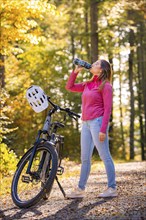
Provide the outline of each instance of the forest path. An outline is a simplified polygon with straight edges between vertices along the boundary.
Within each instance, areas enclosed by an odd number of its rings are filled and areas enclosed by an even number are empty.
[[[49,200],[45,201],[41,201],[36,205],[27,209],[20,209],[15,206],[12,202],[11,198],[9,197],[1,199],[1,206],[0,219],[7,220],[15,220],[19,219],[24,220],[92,220],[90,219],[101,220],[142,220],[146,219],[146,196],[145,192],[146,188],[146,175],[145,177],[146,163],[144,162],[130,162],[128,163],[118,163],[114,166],[116,166],[117,185],[118,193],[118,197],[109,199],[98,198],[97,195],[101,192],[106,188],[106,176],[105,171],[103,166],[99,166],[94,173],[92,170],[89,178],[87,188],[87,192],[85,198],[78,200],[66,200],[59,189],[57,183],[54,184]],[[69,176],[60,180],[60,181],[66,193],[71,189],[71,187],[76,185],[78,180],[78,171],[77,176],[73,177]],[[77,164],[75,169],[80,169]]]

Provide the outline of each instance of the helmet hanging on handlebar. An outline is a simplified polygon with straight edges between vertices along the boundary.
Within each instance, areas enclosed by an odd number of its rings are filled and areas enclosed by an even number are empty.
[[[39,86],[33,85],[31,87],[27,89],[26,96],[27,99],[30,105],[34,111],[38,113],[44,110],[48,107],[48,101],[47,96],[44,92]]]

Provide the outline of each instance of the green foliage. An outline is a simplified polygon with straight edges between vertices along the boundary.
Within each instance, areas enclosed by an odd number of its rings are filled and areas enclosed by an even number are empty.
[[[1,104],[2,110],[1,108],[0,125],[0,179],[1,177],[9,175],[15,170],[17,162],[17,157],[15,153],[10,149],[8,147],[6,143],[9,142],[7,138],[7,136],[17,130],[17,128],[14,128],[12,127],[13,123],[7,115],[8,115],[9,108],[8,108],[7,104],[6,104],[9,98],[9,96],[5,90],[3,89],[2,88],[1,100]]]
[[[16,130],[18,128],[12,128],[11,126],[13,122],[12,122],[8,116],[9,107],[7,105],[7,101],[8,103],[9,96],[5,89],[2,89],[1,92],[1,108],[0,123],[0,138],[2,139],[6,139],[6,134],[8,134]]]
[[[10,55],[10,51],[16,54],[23,51],[22,49],[15,45],[20,41],[25,42],[31,42],[36,44],[41,40],[40,37],[40,31],[38,23],[39,20],[43,20],[44,16],[43,17],[44,13],[52,13],[54,14],[55,7],[44,0],[38,0],[34,1],[30,0],[24,0],[26,1],[21,0],[17,1],[18,0],[2,0],[1,5],[0,11],[1,15],[1,53],[4,54]]]
[[[79,57],[90,62],[90,36],[91,32],[90,15],[90,1],[80,0],[76,0],[71,2],[66,0],[60,1],[55,0],[53,5],[44,0],[33,1],[29,0],[12,1],[2,0],[1,15],[1,30],[2,34],[1,38],[2,54],[7,55],[5,58],[5,89],[9,95],[6,102],[2,106],[2,129],[3,141],[9,148],[14,150],[19,155],[23,153],[24,149],[28,149],[35,140],[37,130],[41,129],[46,113],[45,111],[39,114],[34,113],[28,104],[25,96],[27,88],[32,84],[39,85],[51,97],[52,101],[64,107],[69,107],[77,113],[81,113],[81,94],[73,93],[65,90],[65,85],[69,75],[72,70],[74,57]],[[124,0],[110,1],[98,1],[98,43],[99,57],[112,58],[114,62],[114,94],[115,98],[114,104],[113,119],[115,126],[113,129],[114,134],[113,136],[114,152],[119,156],[122,151],[122,144],[121,135],[115,135],[121,131],[119,120],[119,108],[122,108],[124,119],[120,119],[127,125],[124,128],[124,141],[127,155],[129,152],[127,141],[128,140],[129,124],[125,123],[130,119],[127,113],[129,110],[129,94],[126,96],[128,89],[128,62],[127,62],[129,50],[128,38],[129,28],[133,28],[136,35],[139,24],[133,21],[137,15],[140,22],[144,21],[143,1],[132,1]],[[65,156],[69,157],[80,154],[79,138],[80,134],[79,132],[80,128],[79,122],[73,122],[68,119],[66,128],[61,132],[65,137]],[[119,102],[119,87],[117,87],[120,71],[122,75],[121,87],[123,99],[121,105]],[[90,74],[86,71],[79,75],[77,81],[79,82],[90,78]],[[127,10],[134,10],[133,18],[127,20]],[[137,65],[137,60],[135,56],[134,65],[135,65],[133,78],[136,79]],[[138,120],[136,120],[135,131],[139,132]],[[136,117],[138,118],[139,114],[139,110],[136,105],[137,112]],[[60,120],[62,116],[58,114],[56,117]],[[141,147],[137,140],[137,148]],[[13,127],[18,128],[13,131]],[[135,87],[136,94],[138,89]]]
[[[15,153],[7,147],[7,145],[3,143],[0,143],[0,172],[1,178],[4,176],[11,175],[14,171],[16,168],[16,164],[17,166],[18,159]]]

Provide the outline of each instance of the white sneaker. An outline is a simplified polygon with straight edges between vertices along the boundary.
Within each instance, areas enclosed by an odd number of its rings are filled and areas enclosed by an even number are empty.
[[[85,190],[83,190],[77,187],[78,188],[74,189],[74,191],[69,194],[66,195],[66,198],[74,199],[77,198],[83,198],[85,195]]]
[[[110,187],[109,188],[104,191],[104,192],[99,194],[98,197],[104,198],[107,197],[114,197],[118,196],[117,190]]]

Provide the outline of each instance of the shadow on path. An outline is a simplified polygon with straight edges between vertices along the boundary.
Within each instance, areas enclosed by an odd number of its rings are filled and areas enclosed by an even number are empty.
[[[86,216],[87,213],[96,206],[99,206],[114,198],[110,198],[108,199],[99,199],[93,203],[87,203],[86,205],[82,206],[82,199],[78,199],[68,200],[69,203],[64,207],[56,212],[55,214],[49,215],[49,204],[45,202],[42,202],[41,205],[39,204],[35,206],[25,209],[18,209],[17,207],[13,207],[8,209],[6,209],[0,212],[1,215],[0,216],[2,220],[21,219],[29,219],[34,218],[32,219],[47,220],[58,220],[56,219],[63,220],[69,220],[73,219],[80,220],[88,219]],[[44,205],[45,203],[45,213],[43,213],[37,209]],[[9,211],[10,213],[9,215],[5,215],[4,213],[6,212]],[[11,213],[11,210],[13,212],[14,210],[15,214]],[[44,218],[40,215],[44,215],[45,214]],[[57,205],[56,203],[54,206]]]
[[[40,207],[40,206],[39,202],[37,205],[26,209],[19,209],[19,208],[15,206],[16,207],[11,207],[7,209],[1,210],[0,211],[0,219],[5,220],[20,219],[23,217],[21,216],[26,216],[27,214],[29,220],[29,214],[30,212],[36,214],[34,215],[38,216],[42,215],[42,212],[37,209]],[[41,202],[41,205],[44,205],[45,203],[45,201]],[[5,212],[9,212],[11,214],[6,215]],[[13,212],[15,212],[14,214],[13,216]],[[31,216],[32,218],[32,213]]]
[[[107,199],[97,199],[99,200],[91,204],[91,202],[83,206],[81,206],[82,199],[75,199],[71,200],[70,199],[71,203],[66,205],[65,207],[60,210],[59,210],[53,215],[42,218],[39,219],[42,220],[58,220],[56,219],[63,220],[68,220],[74,219],[79,220],[83,219],[81,220],[87,219],[86,214],[92,209],[96,206],[99,206],[108,201],[115,198],[109,198]],[[79,207],[80,206],[82,207]]]

